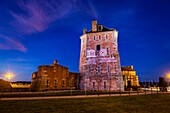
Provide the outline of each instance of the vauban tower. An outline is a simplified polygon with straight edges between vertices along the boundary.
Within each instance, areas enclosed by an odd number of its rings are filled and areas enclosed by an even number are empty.
[[[79,71],[81,76],[80,85],[80,89],[85,90],[94,90],[119,91],[123,91],[124,89],[123,80],[121,74],[120,58],[118,48],[118,30],[114,29],[107,28],[100,24],[98,24],[96,20],[92,22],[92,29],[88,32],[84,27],[83,32],[83,34],[84,35],[80,36],[81,42],[80,61],[79,67]]]

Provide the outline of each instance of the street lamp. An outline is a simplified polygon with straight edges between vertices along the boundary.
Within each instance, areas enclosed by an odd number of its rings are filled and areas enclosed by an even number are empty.
[[[169,86],[170,74],[170,73],[167,74],[168,82],[168,86]]]
[[[13,74],[12,73],[8,73],[4,76],[8,79],[9,83],[10,81],[13,76]]]

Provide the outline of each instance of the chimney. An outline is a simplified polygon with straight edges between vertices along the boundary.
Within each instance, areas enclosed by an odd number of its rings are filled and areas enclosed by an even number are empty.
[[[54,60],[54,65],[57,65],[58,63],[58,61],[56,60]]]
[[[83,34],[86,34],[86,30],[87,31],[85,27],[83,30]]]
[[[133,69],[133,65],[130,65],[130,68]]]
[[[93,20],[95,21],[92,21],[92,30],[93,32],[97,31],[97,20]]]

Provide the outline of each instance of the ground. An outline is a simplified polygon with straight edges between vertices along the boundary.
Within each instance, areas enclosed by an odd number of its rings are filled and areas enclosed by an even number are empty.
[[[33,113],[40,113],[38,112],[47,113],[88,113],[86,112],[93,113],[160,113],[166,113],[170,112],[170,94],[157,94],[151,95],[153,94],[150,94],[146,95],[127,96],[111,97],[87,98],[67,99],[62,99],[32,100],[17,100],[13,101],[9,100],[7,101],[1,100],[0,103],[0,113],[28,113],[32,112]]]

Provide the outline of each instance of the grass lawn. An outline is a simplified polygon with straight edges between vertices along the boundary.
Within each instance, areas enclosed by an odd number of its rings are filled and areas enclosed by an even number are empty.
[[[156,94],[154,95],[143,95],[131,96],[113,97],[109,97],[91,98],[71,99],[59,99],[39,100],[27,100],[7,101],[0,101],[0,113],[170,113],[170,94]]]

